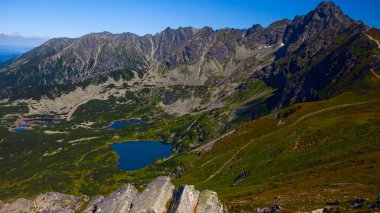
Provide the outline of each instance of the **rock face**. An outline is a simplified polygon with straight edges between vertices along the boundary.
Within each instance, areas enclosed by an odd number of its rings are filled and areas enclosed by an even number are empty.
[[[1,206],[0,207],[0,213],[16,213],[25,212],[29,212],[30,210],[33,206],[33,202],[29,200],[22,198],[17,199],[17,200],[10,204],[5,204]]]
[[[55,192],[50,192],[43,194],[39,195],[35,200],[29,200],[22,198],[18,199],[10,204],[5,204],[2,206],[0,206],[0,213],[13,213],[36,212],[56,212],[69,213],[73,213],[77,212],[83,203],[83,199],[82,198]]]
[[[34,200],[32,209],[37,212],[61,212],[74,213],[80,208],[83,203],[81,198],[70,195],[66,195],[61,193],[53,192],[50,192],[40,195]]]
[[[175,188],[173,184],[171,183],[170,178],[165,176],[162,176],[157,178],[147,185],[146,189],[135,198],[132,203],[132,207],[130,211],[132,213],[154,212],[157,213],[166,212],[168,203],[171,199],[173,195],[173,192]]]
[[[215,192],[208,190],[204,190],[202,191],[201,192],[198,201],[196,209],[196,213],[223,213],[223,206],[221,202],[219,200],[217,196],[216,192]]]
[[[108,197],[98,196],[94,197],[87,206],[85,210],[83,211],[86,213],[103,212],[107,212],[120,213],[128,212],[131,206],[132,202],[135,197],[137,193],[137,189],[132,185],[130,184],[126,184],[126,185],[120,188],[114,192],[109,195]]]
[[[170,212],[175,213],[191,213],[195,212],[195,211],[199,196],[199,191],[195,190],[194,186],[183,185],[175,192],[174,197],[174,199]]]
[[[83,212],[86,213],[91,213],[96,212],[98,208],[97,209],[97,205],[103,201],[105,197],[102,195],[96,195],[98,196],[94,196],[89,202],[87,206],[84,210]]]

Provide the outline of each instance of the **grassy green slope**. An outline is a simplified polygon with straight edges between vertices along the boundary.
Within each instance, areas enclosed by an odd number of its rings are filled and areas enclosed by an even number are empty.
[[[202,154],[187,166],[182,177],[175,181],[177,185],[182,183],[193,184],[200,189],[207,188],[216,190],[224,202],[229,205],[231,209],[251,209],[255,207],[271,206],[270,202],[275,202],[292,211],[299,210],[298,207],[304,207],[308,210],[324,206],[327,201],[338,199],[344,202],[362,196],[374,199],[380,189],[380,184],[377,179],[380,174],[380,148],[380,99],[378,95],[380,91],[380,79],[370,74],[355,86],[352,90],[327,101],[320,101],[294,105],[285,110],[277,116],[270,115],[244,125],[231,135],[217,142],[212,150]]]

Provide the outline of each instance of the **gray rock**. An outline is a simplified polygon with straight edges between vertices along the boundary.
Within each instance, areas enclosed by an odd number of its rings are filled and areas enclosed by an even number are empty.
[[[98,196],[91,200],[89,204],[87,206],[84,212],[97,212],[118,213],[123,213],[128,212],[131,206],[132,202],[135,197],[137,193],[137,190],[133,185],[129,184],[124,185],[124,186],[113,192],[107,197]]]
[[[97,204],[104,200],[104,196],[102,195],[96,195],[98,196],[94,196],[89,202],[83,212],[84,213],[91,213],[95,212],[97,208]]]
[[[145,190],[141,193],[136,196],[132,203],[132,208],[130,212],[133,213],[158,213],[167,212],[167,205],[171,198],[172,198],[173,192],[175,188],[171,182],[169,177],[165,176],[160,176],[149,183]]]
[[[171,208],[169,212],[176,213],[191,213],[195,212],[196,207],[200,193],[192,186],[187,185],[183,185],[175,192],[174,196],[174,200]]]
[[[78,211],[82,204],[83,203],[81,198],[76,196],[68,195],[56,192],[47,192],[49,193],[42,194],[37,197],[34,201],[34,208],[36,212],[47,212],[51,213],[55,212],[66,213],[74,213]]]
[[[223,213],[223,206],[221,202],[219,200],[216,192],[208,190],[205,190],[201,191],[196,209],[196,213]]]
[[[324,212],[324,208],[320,208],[322,209],[317,209],[312,211],[311,213],[323,213]]]
[[[200,192],[196,190],[194,186],[183,185],[173,193],[175,188],[171,182],[169,177],[165,176],[161,176],[149,183],[145,190],[139,194],[133,185],[127,184],[115,191],[106,197],[99,195],[92,198],[83,211],[80,209],[83,203],[88,200],[87,196],[80,197],[54,192],[50,192],[40,195],[33,201],[21,198],[10,204],[3,204],[0,200],[0,213],[35,213],[39,212],[48,213],[74,213],[80,211],[86,213],[128,213],[161,213],[165,212],[178,213],[223,213],[223,205],[218,199],[217,195],[214,191],[206,190]]]
[[[33,206],[33,202],[29,200],[22,198],[17,199],[17,200],[10,204],[3,204],[1,209],[0,212],[1,213],[22,213],[31,212]]]

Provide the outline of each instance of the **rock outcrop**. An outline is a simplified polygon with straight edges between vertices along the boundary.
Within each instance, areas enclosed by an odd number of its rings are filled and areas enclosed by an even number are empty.
[[[97,211],[98,209],[98,205],[106,198],[102,195],[97,195],[92,198],[83,212],[86,213],[92,213]]]
[[[61,193],[53,192],[49,192],[44,194],[40,195],[34,200],[32,209],[36,212],[60,212],[75,213],[80,208],[83,203],[83,202],[82,198],[70,195],[66,195]]]
[[[157,178],[150,183],[148,185],[144,191],[136,196],[132,203],[132,207],[130,211],[131,213],[152,212],[166,212],[168,202],[171,200],[175,187],[171,182],[169,177],[162,176]]]
[[[219,200],[217,196],[216,192],[215,192],[208,190],[203,190],[200,194],[197,205],[196,209],[196,213],[223,213],[223,206],[221,202]]]
[[[195,212],[196,207],[198,200],[200,192],[196,190],[194,186],[183,185],[175,192],[174,196],[174,200],[170,212],[176,213],[189,212]]]
[[[106,197],[101,195],[95,196],[88,202],[87,207],[83,206],[86,200],[86,196],[82,197],[78,197],[55,192],[50,192],[39,195],[35,200],[29,200],[22,198],[18,199],[10,204],[3,204],[0,200],[0,213],[22,213],[26,212],[35,213],[39,212],[50,213],[73,213],[77,212],[90,213],[102,212],[103,213],[162,213],[166,212],[175,213],[223,213],[223,205],[219,200],[216,193],[209,190],[197,191],[194,186],[188,185],[182,185],[179,189],[175,190],[175,186],[171,182],[170,178],[166,176],[160,176],[147,185],[146,189],[139,194],[136,188],[130,184],[126,184]]]
[[[112,193],[107,197],[99,196],[94,197],[87,206],[85,210],[84,211],[85,213],[104,212],[122,213],[127,212],[129,211],[133,200],[137,194],[137,190],[134,186],[130,184],[127,184]]]
[[[17,199],[17,200],[10,204],[4,204],[1,206],[0,213],[11,213],[28,212],[33,206],[33,201],[32,201],[22,198]]]

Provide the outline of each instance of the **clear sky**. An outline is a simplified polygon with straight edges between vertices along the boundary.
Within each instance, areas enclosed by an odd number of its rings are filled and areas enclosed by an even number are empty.
[[[132,32],[140,35],[157,33],[168,27],[176,28],[182,26],[190,26],[200,28],[204,26],[210,26],[216,29],[228,27],[239,28],[247,28],[257,23],[266,26],[270,23],[285,18],[293,19],[295,15],[303,15],[313,9],[322,0],[0,0],[0,32],[49,37],[76,37],[93,32],[109,31],[113,33]],[[380,28],[380,0],[335,0],[345,13],[357,20],[362,20],[368,25]]]

